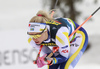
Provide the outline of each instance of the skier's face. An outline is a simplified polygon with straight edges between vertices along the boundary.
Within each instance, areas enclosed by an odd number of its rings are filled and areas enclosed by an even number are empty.
[[[35,33],[37,32],[31,33],[33,32],[27,33],[30,34],[30,36],[36,44],[40,44],[45,40],[48,38],[48,34],[47,31],[45,31],[41,33]]]

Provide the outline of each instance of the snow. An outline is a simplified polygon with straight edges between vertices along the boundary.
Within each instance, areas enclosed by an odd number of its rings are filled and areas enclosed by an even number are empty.
[[[93,3],[94,0],[84,0],[83,3],[80,3],[76,4],[77,10],[82,12],[82,13],[77,19],[78,23],[81,24],[87,19],[85,18],[88,18],[99,6],[100,8],[100,0],[98,0],[98,3],[96,4]],[[95,33],[98,34],[100,34],[100,32],[95,31],[99,29],[100,29],[99,25],[100,26],[99,20],[100,16],[100,10],[93,15],[95,16],[92,16],[92,17],[89,21],[85,22],[87,23],[83,25],[83,26],[87,31],[89,35],[95,35]],[[80,4],[80,8],[79,6]],[[84,9],[83,10],[83,8],[84,8]],[[92,30],[91,31],[91,29],[92,29]]]
[[[0,5],[0,69],[24,69],[38,69],[36,65],[35,66],[29,58],[34,59],[36,58],[37,51],[32,51],[33,48],[28,44],[27,39],[27,25],[31,17],[32,18],[39,10],[44,9],[41,4],[42,0],[15,0],[17,1],[9,0],[1,0]],[[100,10],[91,18],[92,20],[92,21],[90,20],[83,26],[87,31],[89,35],[89,41],[91,44],[91,46],[89,50],[84,53],[84,54],[76,66],[75,69],[100,69],[100,54],[99,56],[100,48],[100,40],[99,42],[100,36],[100,31],[99,33],[100,25],[100,19],[99,21],[100,15]],[[100,0],[99,1],[97,4],[93,5],[93,0],[84,0],[84,2],[82,3],[78,3],[78,5],[76,5],[77,9],[78,10],[82,11],[82,13],[80,17],[78,17],[78,23],[80,24],[86,19],[83,17],[87,17],[91,15],[100,5]],[[42,67],[44,68],[39,68],[42,69],[47,69],[47,66]],[[17,53],[16,54],[13,52],[17,51]],[[13,55],[17,56],[15,57],[15,59]]]

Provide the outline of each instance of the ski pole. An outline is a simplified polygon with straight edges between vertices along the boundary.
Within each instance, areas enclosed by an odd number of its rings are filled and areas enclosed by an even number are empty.
[[[35,61],[34,59],[33,62],[35,65],[37,62],[37,60],[40,55],[40,53],[42,49],[43,45],[41,45],[37,56]]]
[[[69,38],[78,30],[91,18],[100,8],[100,7],[92,13],[80,26],[74,31],[73,31],[71,35],[69,35]],[[49,54],[48,57],[51,57],[53,54],[53,52]],[[58,47],[56,48],[54,53],[60,48]]]
[[[54,9],[51,14],[51,17],[52,19],[55,12]],[[58,1],[59,0],[56,0],[56,2],[54,8],[55,9],[57,5]]]
[[[54,8],[55,9],[57,5],[58,1],[59,0],[56,0],[56,2]]]
[[[60,48],[58,46],[56,49],[47,56],[48,57],[50,58],[53,54],[54,53]]]
[[[96,11],[91,14],[80,26],[74,31],[73,31],[69,37],[69,38],[78,30],[91,18],[100,8],[100,6]]]

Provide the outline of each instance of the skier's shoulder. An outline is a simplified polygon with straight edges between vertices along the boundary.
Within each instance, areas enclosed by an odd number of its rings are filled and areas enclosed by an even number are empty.
[[[67,21],[66,22],[73,25],[74,23],[74,21],[72,19],[68,18],[62,18]]]
[[[67,18],[58,17],[53,19],[58,20],[60,19],[68,21],[69,22],[74,20],[71,20],[73,19]]]
[[[69,22],[73,22],[73,20],[69,18],[62,18],[68,21]]]
[[[58,18],[67,19],[71,19],[69,18],[65,18],[61,17],[57,17],[53,19],[60,19]]]

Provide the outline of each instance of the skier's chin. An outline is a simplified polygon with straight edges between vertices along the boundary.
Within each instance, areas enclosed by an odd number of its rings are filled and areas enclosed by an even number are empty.
[[[38,45],[40,45],[40,43],[35,43]]]

